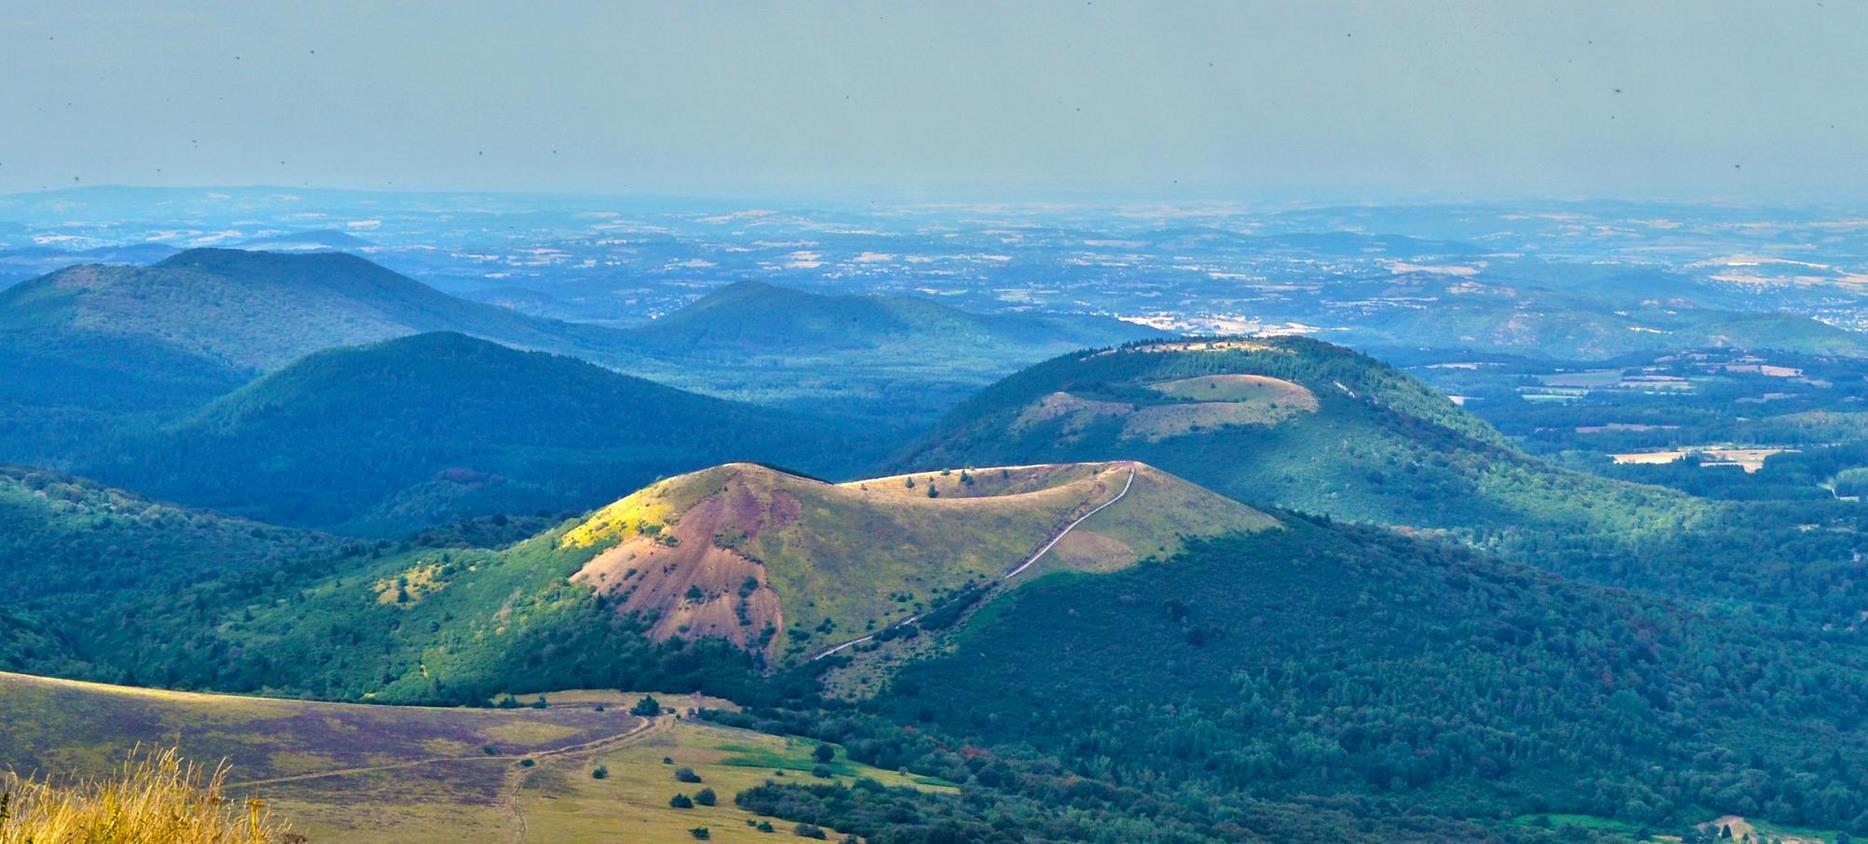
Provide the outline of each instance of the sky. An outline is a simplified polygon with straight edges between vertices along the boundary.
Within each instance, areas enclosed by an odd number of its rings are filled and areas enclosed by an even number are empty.
[[[855,199],[1475,199],[1608,197],[1754,201],[1857,200],[1868,194],[1868,65],[1860,53],[1868,2],[1266,2],[770,3],[664,2],[416,3],[7,0],[0,9],[0,193],[94,185],[245,185]]]

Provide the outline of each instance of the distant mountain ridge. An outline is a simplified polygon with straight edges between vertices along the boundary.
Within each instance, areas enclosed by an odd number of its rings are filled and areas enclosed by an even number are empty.
[[[339,252],[285,254],[226,249],[194,249],[145,267],[77,266],[18,285],[0,294],[0,328],[33,328],[152,340],[236,370],[261,371],[276,368],[314,351],[436,330],[460,331],[523,347],[553,347],[567,345],[555,324],[455,298],[360,258]]]
[[[727,398],[865,418],[873,428],[916,426],[997,376],[1069,349],[1118,341],[1151,331],[1106,318],[1024,314],[980,315],[914,299],[820,296],[758,285],[735,285],[649,327],[627,330],[548,319],[454,297],[356,256],[332,251],[281,253],[227,249],[193,249],[145,267],[88,265],[67,268],[0,291],[0,351],[15,363],[14,377],[0,384],[0,419],[18,416],[12,427],[0,426],[0,458],[68,465],[78,444],[189,410],[261,373],[276,370],[314,352],[437,331],[456,332],[517,348],[559,353],[681,388]]]
[[[740,281],[715,290],[686,307],[632,332],[653,346],[671,350],[748,350],[763,354],[820,354],[827,350],[866,350],[907,355],[924,346],[983,343],[1055,349],[1101,345],[1117,340],[1156,336],[1160,331],[1107,317],[1049,314],[1007,313],[982,314],[959,310],[932,300],[899,296],[817,294],[753,281]]]

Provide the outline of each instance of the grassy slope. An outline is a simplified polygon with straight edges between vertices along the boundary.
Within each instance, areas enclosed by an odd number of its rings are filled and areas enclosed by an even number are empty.
[[[99,650],[119,654],[140,681],[171,687],[284,692],[333,699],[464,703],[484,699],[501,690],[532,691],[579,686],[735,690],[751,678],[745,655],[726,646],[693,648],[651,643],[641,626],[618,617],[591,589],[567,581],[592,557],[594,549],[559,547],[566,524],[506,548],[416,548],[289,566],[267,579],[234,579],[179,593],[152,595],[124,611],[134,623],[110,632]]]
[[[773,777],[777,765],[808,772],[811,743],[664,717],[653,724],[626,713],[635,696],[610,692],[577,694],[549,708],[505,710],[364,706],[147,690],[0,673],[0,707],[8,716],[0,728],[0,765],[68,777],[108,775],[136,746],[179,746],[185,756],[199,760],[228,760],[230,793],[261,796],[311,840],[450,841],[507,837],[514,828],[513,805],[525,818],[528,835],[543,841],[611,840],[619,829],[664,836],[704,823],[723,833],[713,840],[753,840],[747,812],[731,807],[734,792]],[[721,797],[720,807],[683,812],[667,807],[669,795],[701,787],[676,783],[663,756],[696,770]],[[839,758],[834,767],[837,783],[865,775],[892,785],[926,788],[911,780]],[[718,702],[663,695],[669,706],[723,705]],[[598,764],[610,772],[602,781],[589,776]],[[764,819],[788,831],[790,822]]]
[[[563,357],[518,351],[458,334],[434,333],[315,354],[222,398],[160,435],[127,443],[116,460],[88,467],[88,472],[162,496],[271,520],[365,533],[392,533],[474,514],[588,508],[662,476],[731,459],[769,460],[826,472],[845,471],[864,449],[834,431],[836,425],[778,411],[688,393]]]
[[[902,459],[906,465],[1117,459],[1139,459],[1241,500],[1273,504],[1358,522],[1447,530],[1565,574],[1618,585],[1654,588],[1689,596],[1753,600],[1766,591],[1799,603],[1844,596],[1835,613],[1861,592],[1845,574],[1850,550],[1840,534],[1752,520],[1753,531],[1730,530],[1748,517],[1730,508],[1659,487],[1636,485],[1554,468],[1515,449],[1486,424],[1404,373],[1338,347],[1305,339],[1279,339],[1208,350],[1195,343],[1171,354],[1140,347],[1059,358],[1009,377],[954,410],[929,439]],[[1046,396],[1062,391],[1085,399],[1143,405],[1168,400],[1145,385],[1165,380],[1223,373],[1251,373],[1292,380],[1316,394],[1320,409],[1275,424],[1220,427],[1156,441],[1121,437],[1121,418],[1099,418],[1071,431],[1069,417],[1021,426],[1019,419]]]
[[[1127,464],[998,468],[941,472],[832,485],[741,463],[670,479],[604,508],[565,536],[567,544],[612,547],[641,557],[632,564],[641,580],[614,584],[617,592],[669,575],[660,561],[680,558],[698,542],[724,547],[760,564],[755,576],[775,592],[783,615],[784,636],[769,653],[783,661],[868,633],[933,607],[971,583],[988,581],[1012,567],[1067,522],[1119,494],[1131,468]],[[1145,466],[1132,493],[1086,522],[1046,565],[1110,570],[1178,548],[1183,536],[1266,528],[1271,519]],[[680,522],[698,503],[718,497],[745,501],[738,518],[703,535],[684,535]],[[744,601],[727,583],[707,590],[706,602]],[[679,536],[682,544],[670,549],[656,544],[664,536]],[[739,616],[753,631],[768,618]],[[926,495],[930,487],[946,491],[937,498]]]
[[[1049,577],[986,607],[960,634],[952,652],[904,669],[880,704],[885,712],[979,744],[1035,747],[1092,776],[1245,792],[1259,796],[1354,795],[1399,811],[1419,809],[1481,818],[1528,811],[1579,811],[1653,824],[1722,811],[1752,811],[1782,822],[1850,822],[1868,786],[1868,768],[1856,762],[1868,739],[1855,712],[1863,688],[1862,655],[1851,648],[1769,639],[1728,618],[1684,616],[1672,608],[1450,549],[1364,529],[1326,528],[1297,520],[1289,528],[1200,545],[1174,560],[1101,577]]]
[[[645,604],[618,590],[597,591],[571,578],[656,523],[675,535],[681,515],[743,476],[771,499],[790,498],[799,518],[756,536],[704,533],[682,542],[683,549],[742,550],[766,564],[755,570],[784,607],[785,628],[811,633],[809,638],[784,635],[772,658],[798,657],[823,644],[860,636],[871,617],[883,624],[1014,565],[1067,518],[1113,496],[1126,474],[1126,467],[1066,468],[1021,494],[931,499],[821,483],[739,463],[662,484],[580,521],[567,522],[507,548],[390,548],[330,561],[309,560],[189,588],[148,593],[110,609],[121,622],[96,629],[86,649],[108,663],[91,676],[126,676],[169,687],[282,692],[345,700],[472,702],[504,689],[533,690],[579,686],[702,688],[739,695],[753,683],[751,656],[719,639],[680,640],[719,632],[656,628],[658,618],[687,610],[685,561],[651,565],[643,577],[677,583]],[[1058,567],[1106,571],[1179,549],[1183,536],[1263,528],[1272,521],[1252,510],[1143,467],[1131,495],[1088,520],[1031,573]],[[737,576],[708,588],[707,602],[745,600]],[[976,487],[992,492],[998,475],[982,469]]]

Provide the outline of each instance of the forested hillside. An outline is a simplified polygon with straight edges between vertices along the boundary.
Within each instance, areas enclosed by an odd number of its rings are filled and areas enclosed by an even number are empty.
[[[1850,572],[1857,540],[1837,513],[1812,526],[1805,515],[1780,508],[1745,508],[1558,468],[1523,454],[1485,423],[1424,384],[1371,358],[1312,339],[1282,338],[1142,344],[1064,356],[1010,376],[954,409],[927,440],[899,458],[902,466],[1120,459],[1143,460],[1248,503],[1275,505],[1356,522],[1449,533],[1521,561],[1581,579],[1699,599],[1771,603],[1773,614],[1814,611],[1825,621],[1853,620],[1868,591]]]
[[[1423,811],[1475,818],[1558,812],[1599,815],[1671,832],[1703,810],[1766,816],[1780,823],[1868,831],[1868,766],[1860,762],[1868,741],[1856,704],[1867,691],[1864,656],[1856,646],[1762,634],[1740,619],[1695,613],[1389,533],[1296,522],[1289,529],[1205,543],[1166,563],[1105,576],[1056,575],[990,606],[962,632],[951,653],[905,669],[877,705],[892,717],[986,746],[1035,749],[1088,776],[1188,793],[1234,792],[1265,798],[1330,798],[1388,813]]]
[[[433,333],[316,354],[249,384],[157,434],[124,440],[82,468],[86,473],[161,497],[274,522],[371,535],[394,535],[467,516],[582,510],[614,499],[654,479],[733,459],[766,461],[831,474],[847,471],[879,446],[831,423],[797,414],[696,395],[564,357],[515,350],[455,333]]]

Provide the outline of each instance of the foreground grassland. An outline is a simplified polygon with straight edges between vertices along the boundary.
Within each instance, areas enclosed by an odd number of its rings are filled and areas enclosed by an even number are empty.
[[[650,719],[627,714],[639,696],[610,692],[572,692],[550,699],[547,708],[486,709],[368,706],[161,691],[0,674],[0,768],[55,782],[112,777],[138,748],[169,747],[210,767],[226,760],[226,778],[210,783],[238,802],[256,798],[311,841],[356,840],[407,842],[525,839],[543,841],[672,840],[698,824],[715,828],[714,841],[761,835],[746,819],[789,832],[795,822],[754,816],[731,806],[735,792],[771,780],[807,783],[871,778],[888,785],[940,790],[948,787],[849,762],[839,750],[826,779],[813,777],[815,743],[684,720],[676,714],[728,703],[694,696],[661,696],[665,714]],[[694,793],[703,786],[715,789],[718,805],[678,811],[668,805],[675,792]],[[693,768],[705,782],[691,785],[674,780],[676,766]]]
[[[733,794],[768,782],[806,784],[833,782],[845,786],[864,776],[887,785],[935,791],[958,791],[952,786],[852,762],[839,750],[833,761],[822,765],[813,758],[816,742],[717,726],[701,721],[661,719],[638,740],[583,757],[566,757],[543,761],[526,774],[517,796],[529,839],[544,841],[689,841],[692,829],[705,826],[712,841],[771,841],[776,837],[757,826],[768,822],[781,839],[790,839],[794,822],[754,814],[733,805]],[[669,802],[677,793],[692,797],[702,789],[711,789],[717,796],[716,805],[675,808]],[[691,769],[701,782],[680,782],[674,774],[682,768]],[[835,830],[826,830],[832,841],[842,836]],[[813,776],[813,769],[830,774],[826,777]],[[602,766],[603,778],[591,775]]]
[[[233,801],[223,793],[225,767],[207,768],[183,760],[172,749],[133,756],[118,770],[95,779],[59,782],[22,777],[10,771],[0,773],[0,844],[34,844],[38,842],[83,842],[87,844],[272,844],[294,840],[288,830],[260,800]]]

